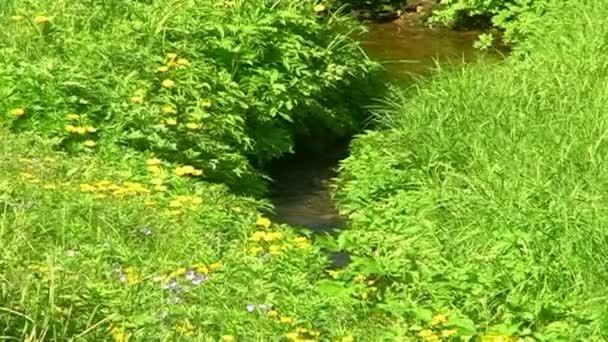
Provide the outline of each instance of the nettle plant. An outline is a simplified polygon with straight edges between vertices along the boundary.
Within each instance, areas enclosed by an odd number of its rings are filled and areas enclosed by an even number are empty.
[[[11,120],[14,129],[33,130],[58,139],[60,144],[71,150],[87,150],[104,143],[119,143],[135,149],[151,151],[168,161],[195,166],[204,170],[206,177],[230,184],[257,184],[262,177],[256,169],[268,161],[291,151],[297,134],[314,135],[315,130],[337,134],[354,131],[364,114],[356,100],[367,97],[353,91],[355,84],[366,78],[377,66],[366,58],[352,36],[360,28],[349,20],[314,10],[316,2],[304,1],[277,2],[264,0],[221,2],[203,0],[134,2],[121,0],[91,5],[81,0],[67,5],[50,1],[13,1],[0,19],[8,29],[1,33],[0,112]]]

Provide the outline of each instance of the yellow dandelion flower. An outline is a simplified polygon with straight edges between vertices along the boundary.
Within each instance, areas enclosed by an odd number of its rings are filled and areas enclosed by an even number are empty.
[[[186,124],[186,127],[191,130],[197,130],[201,128],[201,124],[199,124],[194,122],[190,122]]]
[[[170,208],[180,208],[182,207],[182,203],[181,202],[177,200],[174,200],[170,202],[169,205]]]
[[[355,339],[354,338],[352,335],[350,335],[343,337],[341,340],[341,342],[354,342]]]
[[[196,176],[201,176],[203,173],[203,171],[199,169],[196,169],[192,171],[191,174],[191,175]]]
[[[134,284],[138,282],[140,278],[136,269],[132,267],[129,267],[124,270],[124,272],[128,284]]]
[[[178,59],[176,63],[181,66],[189,66],[190,64],[190,63],[187,59],[183,58],[179,58],[181,59]]]
[[[198,273],[207,274],[209,273],[209,268],[203,263],[199,263],[192,266]]]
[[[78,114],[72,113],[65,116],[70,120],[78,120],[80,119],[80,115]]]
[[[443,330],[441,335],[446,338],[449,337],[456,335],[457,331],[454,329],[450,329],[446,330]]]
[[[267,234],[266,234],[264,238],[265,241],[270,242],[278,240],[281,240],[284,236],[284,234],[280,232],[271,232]]]
[[[165,125],[169,126],[173,126],[177,125],[177,120],[173,118],[169,118],[165,120]]]
[[[337,279],[340,275],[340,271],[330,270],[326,272],[334,279]]]
[[[34,22],[37,24],[43,24],[48,23],[50,22],[50,18],[44,15],[39,15],[34,18]]]
[[[280,255],[281,253],[281,247],[278,245],[271,245],[269,248],[269,253],[272,255]]]
[[[293,318],[286,316],[281,316],[279,320],[281,323],[285,324],[289,324],[293,323]]]
[[[165,114],[173,114],[177,113],[176,108],[171,105],[163,105],[165,106],[161,107],[161,112]]]
[[[268,316],[273,318],[278,316],[278,312],[275,310],[271,310],[267,312],[267,314]]]
[[[124,328],[115,327],[111,327],[110,330],[111,335],[115,342],[128,342],[129,338],[129,336]]]
[[[221,262],[215,262],[210,265],[209,264],[209,268],[213,271],[216,271],[221,269],[223,266]]]
[[[316,13],[319,13],[325,11],[326,7],[325,6],[321,4],[318,4],[314,6],[313,9]]]
[[[144,97],[140,95],[136,95],[136,96],[131,97],[131,102],[135,104],[143,104],[144,100]]]
[[[148,171],[151,173],[159,173],[163,170],[162,169],[160,166],[156,165],[151,165],[153,166],[148,166]]]
[[[234,342],[235,340],[235,338],[231,335],[223,335],[221,338],[222,341],[225,342]]]
[[[367,279],[366,278],[364,275],[360,274],[359,274],[355,276],[354,280],[358,282],[363,282]]]
[[[169,67],[165,66],[161,66],[157,68],[157,71],[160,72],[167,72],[169,69]]]
[[[97,191],[97,189],[95,186],[85,183],[81,184],[79,186],[81,192],[92,192],[90,193]]]
[[[249,249],[249,253],[252,255],[257,255],[264,250],[262,249],[264,248],[257,246],[255,246]]]
[[[261,217],[257,219],[256,224],[257,225],[265,228],[269,228],[271,224],[271,222],[268,218],[264,217]]]
[[[262,231],[257,231],[251,236],[250,240],[256,242],[265,240],[266,234],[266,232]]]
[[[171,61],[176,59],[179,56],[175,53],[168,53],[166,56],[167,59]]]
[[[169,79],[166,79],[162,81],[161,85],[165,88],[171,88],[175,87],[175,82],[173,80]]]
[[[75,133],[82,135],[86,133],[87,131],[85,127],[75,127],[74,130]]]
[[[433,326],[442,324],[447,321],[447,317],[445,315],[441,314],[438,314],[434,316],[431,321],[431,325],[433,325]]]
[[[23,108],[15,108],[10,111],[10,114],[17,117],[21,117],[25,115],[26,113],[25,109]]]
[[[296,332],[292,332],[290,333],[285,334],[285,337],[289,340],[293,341],[297,341],[299,342],[303,340],[300,338],[300,334]]]
[[[426,329],[422,330],[418,333],[419,338],[420,337],[425,338],[432,336],[433,334],[432,330]]]
[[[429,342],[440,342],[441,340],[441,338],[437,335],[434,334],[426,338],[426,341]]]
[[[146,163],[149,166],[157,166],[161,165],[162,161],[160,159],[156,158],[151,158],[147,160]]]
[[[83,142],[83,145],[90,148],[94,147],[98,144],[95,141],[91,140],[87,140]]]
[[[300,243],[297,243],[296,246],[300,249],[306,249],[310,247],[311,246],[310,242],[304,242]]]

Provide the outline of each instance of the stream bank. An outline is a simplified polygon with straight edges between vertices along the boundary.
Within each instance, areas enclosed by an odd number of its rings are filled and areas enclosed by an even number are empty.
[[[308,229],[316,233],[332,233],[346,226],[348,222],[338,214],[331,197],[330,184],[340,160],[348,156],[349,140],[329,147],[320,154],[304,153],[298,152],[275,162],[270,168],[269,174],[274,181],[271,186],[271,200],[275,207],[274,221]],[[370,57],[385,65],[388,79],[401,85],[411,85],[418,77],[430,75],[437,62],[444,67],[449,66],[454,67],[475,61],[483,53],[473,48],[473,44],[480,32],[476,31],[461,32],[442,29],[433,29],[417,26],[403,26],[393,22],[368,24],[369,31],[362,43],[364,49]]]

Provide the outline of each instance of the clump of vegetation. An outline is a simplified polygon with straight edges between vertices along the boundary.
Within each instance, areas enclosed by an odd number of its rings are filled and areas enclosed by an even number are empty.
[[[207,179],[228,184],[235,189],[258,193],[263,191],[262,176],[257,170],[267,162],[290,152],[298,135],[316,136],[319,130],[335,136],[349,134],[358,127],[364,113],[358,99],[365,99],[370,87],[360,87],[377,65],[368,60],[350,36],[360,28],[351,21],[314,10],[314,2],[236,1],[122,1],[103,2],[74,1],[69,4],[55,1],[12,1],[0,10],[0,22],[4,28],[0,34],[0,114],[15,131],[34,131],[57,140],[68,151],[88,150],[98,145],[120,144],[139,151],[151,151],[165,160],[199,168]]]
[[[524,48],[531,50],[526,58],[511,58],[499,65],[481,65],[439,75],[413,93],[396,92],[388,111],[379,113],[383,130],[367,132],[356,139],[352,147],[352,155],[342,163],[336,198],[342,211],[352,219],[352,228],[340,236],[339,243],[353,254],[354,263],[348,269],[384,279],[383,301],[375,309],[395,319],[421,319],[432,326],[432,312],[446,308],[457,311],[461,316],[445,324],[459,328],[459,334],[484,335],[493,341],[526,341],[605,340],[608,336],[608,313],[605,303],[608,273],[603,266],[608,260],[608,204],[608,183],[605,103],[608,98],[608,67],[605,61],[608,8],[600,2],[591,1],[568,1],[553,6],[541,21],[536,21]],[[437,333],[424,329],[417,334],[424,340]]]
[[[525,41],[525,37],[535,29],[534,21],[539,19],[546,11],[550,3],[555,2],[552,0],[494,0],[490,1],[482,0],[441,0],[437,10],[433,12],[431,21],[435,23],[439,23],[453,27],[465,27],[490,25],[503,30],[502,38],[506,43],[515,44]],[[481,42],[483,43],[483,39],[487,39],[485,35]],[[487,42],[483,47],[489,46]]]
[[[0,335],[4,338],[25,341],[60,341],[75,340],[100,341],[201,340],[224,341],[273,340],[301,341],[315,339],[345,341],[370,340],[383,324],[378,318],[367,317],[362,298],[329,296],[315,284],[333,278],[325,272],[327,260],[309,236],[272,222],[257,211],[268,207],[267,203],[233,195],[225,186],[190,179],[166,162],[148,154],[136,153],[124,155],[124,151],[102,146],[98,155],[70,156],[56,151],[51,140],[32,134],[15,134],[0,126],[0,138],[11,144],[0,144],[0,240],[3,244],[0,254]],[[340,277],[356,277],[345,272]]]

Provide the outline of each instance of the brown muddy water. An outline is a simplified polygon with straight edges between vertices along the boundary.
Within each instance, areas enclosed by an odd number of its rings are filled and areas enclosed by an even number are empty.
[[[337,147],[330,145],[324,158],[312,158],[296,155],[276,163],[270,172],[273,179],[271,198],[276,210],[274,220],[298,227],[306,228],[318,233],[331,232],[346,226],[346,220],[339,216],[332,200],[329,185],[339,161],[347,156],[348,145]],[[363,42],[363,46],[369,56],[381,62],[386,68],[389,78],[400,83],[414,82],[413,76],[428,76],[438,61],[443,66],[457,66],[476,60],[480,53],[472,47],[479,32],[458,32],[417,27],[406,27],[393,23],[370,24],[368,33]]]

